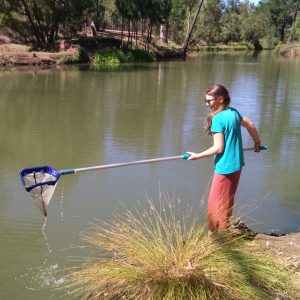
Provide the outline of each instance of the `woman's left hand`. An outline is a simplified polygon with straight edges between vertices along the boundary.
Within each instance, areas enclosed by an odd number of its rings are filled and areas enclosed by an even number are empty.
[[[254,147],[254,151],[256,152],[260,152],[261,142],[259,141],[257,142],[255,142]]]

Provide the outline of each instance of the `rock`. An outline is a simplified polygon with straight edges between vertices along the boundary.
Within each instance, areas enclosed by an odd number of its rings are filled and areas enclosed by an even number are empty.
[[[296,262],[292,265],[294,266],[296,271],[299,272],[300,270],[300,260]]]

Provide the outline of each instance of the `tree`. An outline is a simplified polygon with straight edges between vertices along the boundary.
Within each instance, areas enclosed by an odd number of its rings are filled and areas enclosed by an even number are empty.
[[[200,27],[197,32],[198,37],[203,40],[209,44],[212,44],[220,41],[221,35],[220,36],[221,30],[221,21],[222,11],[221,0],[207,0],[204,7],[203,12],[199,26]]]
[[[242,36],[245,41],[250,43],[253,44],[255,49],[257,50],[261,50],[262,46],[260,45],[259,40],[261,38],[265,35],[266,31],[266,24],[264,19],[258,14],[251,14],[246,18],[242,19],[241,30]]]
[[[226,12],[231,13],[240,14],[240,0],[227,0],[226,3],[226,4],[225,8]]]
[[[169,20],[170,12],[171,12],[172,4],[171,0],[161,0],[159,3],[159,12],[160,18],[159,23],[161,24],[160,27],[160,36],[161,40],[163,43],[167,43],[168,41]]]
[[[169,23],[170,31],[171,38],[176,42],[181,44],[183,40],[185,35],[186,26],[185,22],[186,20],[187,10],[186,1],[184,0],[172,0],[172,9],[170,13]]]
[[[171,0],[152,0],[152,4],[149,8],[148,12],[148,16],[151,28],[151,33],[153,25],[159,25],[163,24],[164,26],[168,27],[168,23],[169,17],[171,10],[171,4],[172,6]],[[166,32],[167,34],[167,29]],[[151,42],[151,37],[150,40]]]
[[[299,43],[300,39],[300,18],[298,18],[294,23],[290,33],[289,40],[289,42],[298,41]]]
[[[19,34],[24,40],[32,43],[37,48],[54,48],[58,37],[59,29],[61,25],[66,23],[66,20],[71,21],[79,15],[82,16],[82,12],[88,7],[91,6],[91,0],[82,1],[78,0],[66,0],[62,1],[52,0],[47,1],[43,0],[4,0],[0,2],[0,8],[5,14],[4,24],[13,30],[19,33]]]
[[[222,42],[226,44],[230,42],[236,42],[240,41],[241,37],[241,17],[239,14],[235,13],[224,13],[221,18],[220,21],[221,30],[220,34],[220,38]]]
[[[204,0],[199,0],[198,6],[192,23],[187,34],[184,42],[182,46],[182,52],[183,56],[185,56],[187,51],[187,48],[189,44],[193,31],[197,21],[197,19],[200,13]]]
[[[147,42],[150,43],[152,38],[152,31],[154,25],[162,25],[168,26],[168,21],[171,9],[171,0],[116,0],[116,6],[120,15],[122,18],[122,24],[127,21],[128,29],[128,36],[130,36],[130,24],[132,24],[134,28],[136,41],[137,37],[138,23],[142,23],[142,38],[144,35],[144,30],[146,22],[148,31],[147,38]]]
[[[276,29],[276,34],[283,43],[285,41],[285,37],[286,29],[291,26],[292,26],[294,19],[294,15],[293,14],[295,10],[295,5],[300,1],[298,0],[269,0],[268,5],[270,16],[270,18],[272,23]]]
[[[105,26],[104,21],[105,9],[106,11],[104,4],[102,0],[95,0],[93,3],[93,7],[90,8],[90,17],[95,23],[97,29],[104,28]]]
[[[187,9],[186,24],[187,30],[189,30],[190,26],[190,21],[193,9],[195,6],[197,1],[195,0],[185,0],[185,4]]]

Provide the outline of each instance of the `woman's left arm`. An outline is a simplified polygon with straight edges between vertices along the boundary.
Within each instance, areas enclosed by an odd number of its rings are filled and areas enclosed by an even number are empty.
[[[251,120],[246,117],[243,117],[241,123],[242,126],[246,128],[254,142],[255,153],[260,151],[259,147],[261,146],[261,143],[259,135],[254,124]]]

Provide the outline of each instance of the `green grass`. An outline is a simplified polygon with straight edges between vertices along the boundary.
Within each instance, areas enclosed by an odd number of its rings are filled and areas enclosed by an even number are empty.
[[[80,58],[79,54],[73,54],[71,55],[64,55],[61,60],[63,64],[73,64],[78,63],[80,62]]]
[[[94,54],[91,60],[92,65],[96,66],[107,65],[117,65],[121,63],[125,63],[146,62],[152,62],[156,59],[155,58],[153,54],[145,50],[139,49],[133,49],[126,52],[123,51],[115,48],[109,48],[111,49],[106,49],[101,51]]]
[[[245,43],[233,43],[231,44],[224,44],[208,45],[202,48],[206,49],[204,50],[213,51],[232,50],[249,50],[249,46]]]
[[[80,47],[78,48],[78,52],[70,55],[64,55],[61,60],[63,64],[73,64],[87,62],[89,61],[89,57],[88,54],[84,48]]]
[[[86,258],[81,266],[70,270],[66,276],[66,288],[74,295],[80,296],[84,299],[108,299],[112,300],[121,299],[179,300],[196,299],[241,299],[246,300],[265,299],[274,299],[277,292],[288,294],[293,299],[300,299],[300,293],[292,285],[292,274],[269,257],[253,253],[247,246],[245,239],[235,236],[229,231],[208,236],[205,224],[199,225],[197,220],[193,219],[189,213],[177,213],[181,210],[169,204],[159,210],[150,202],[149,209],[136,214],[129,211],[124,215],[117,217],[108,223],[101,222],[94,224],[90,231],[83,234],[84,238],[99,254],[99,258]]]

